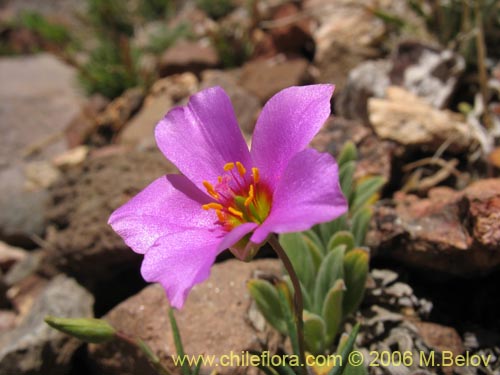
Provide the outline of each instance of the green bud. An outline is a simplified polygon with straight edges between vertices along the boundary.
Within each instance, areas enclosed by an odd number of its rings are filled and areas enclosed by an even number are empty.
[[[44,320],[48,325],[57,330],[89,343],[102,343],[110,340],[115,337],[116,331],[109,323],[101,319],[85,318],[62,318],[47,316]]]

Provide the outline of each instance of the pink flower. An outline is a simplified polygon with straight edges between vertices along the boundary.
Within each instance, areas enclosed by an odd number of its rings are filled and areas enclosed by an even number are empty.
[[[313,85],[285,89],[271,98],[265,106],[256,124],[250,152],[241,133],[229,97],[220,87],[209,88],[192,96],[187,106],[174,108],[158,123],[155,133],[158,146],[167,158],[179,168],[183,175],[167,175],[159,178],[111,215],[109,223],[134,251],[144,255],[141,272],[146,281],[162,283],[172,306],[181,308],[191,288],[207,278],[217,255],[228,248],[241,260],[250,260],[271,234],[306,230],[319,223],[332,220],[346,212],[347,204],[339,185],[337,164],[331,155],[317,152],[307,146],[329,116],[333,85]]]

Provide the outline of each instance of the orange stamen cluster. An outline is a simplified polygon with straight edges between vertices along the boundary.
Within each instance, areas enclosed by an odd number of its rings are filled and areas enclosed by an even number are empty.
[[[253,166],[250,173],[247,174],[247,170],[240,161],[226,163],[223,168],[224,172],[223,176],[218,176],[216,186],[207,181],[202,181],[207,192],[215,201],[201,206],[206,210],[214,210],[220,223],[230,230],[236,226],[246,222],[251,222],[262,223],[269,213],[271,205],[271,196],[266,186],[260,181],[259,170]]]

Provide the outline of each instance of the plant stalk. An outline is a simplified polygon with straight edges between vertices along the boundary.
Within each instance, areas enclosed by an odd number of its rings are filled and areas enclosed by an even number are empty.
[[[299,350],[300,370],[305,375],[307,371],[305,359],[304,333],[303,326],[303,300],[300,282],[289,258],[279,242],[278,237],[274,234],[272,234],[268,241],[282,262],[290,277],[294,288],[294,312],[296,324]]]

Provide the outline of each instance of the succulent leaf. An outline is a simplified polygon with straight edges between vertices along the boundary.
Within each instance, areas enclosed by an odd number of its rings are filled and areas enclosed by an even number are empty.
[[[364,242],[369,226],[372,215],[372,211],[370,207],[364,207],[355,214],[352,219],[352,231],[355,241],[355,246],[361,246]]]
[[[348,231],[342,230],[344,231],[339,231],[337,232],[331,237],[327,247],[328,250],[332,249],[340,245],[344,244],[346,247],[346,252],[347,252],[353,248],[354,248],[354,238],[352,233]]]
[[[322,310],[322,316],[325,322],[326,333],[325,344],[327,348],[331,346],[339,330],[343,317],[343,299],[345,288],[345,284],[343,279],[338,279],[328,293],[325,299]]]
[[[306,349],[313,354],[319,354],[324,352],[325,346],[325,335],[326,331],[325,324],[322,317],[316,314],[305,311],[303,315],[304,325],[304,338]]]
[[[344,294],[343,307],[343,313],[344,317],[356,311],[364,296],[365,286],[369,270],[369,254],[367,250],[360,248],[356,248],[347,253],[344,258],[344,278],[346,285],[346,290]]]
[[[344,144],[337,159],[337,161],[339,166],[343,166],[346,163],[351,161],[355,161],[359,158],[358,157],[357,149],[355,145],[352,141],[349,141]]]
[[[357,185],[354,191],[354,198],[350,207],[350,212],[355,213],[361,208],[369,204],[377,197],[377,193],[382,187],[386,182],[385,178],[378,176],[373,176],[375,177],[370,177],[364,180]]]
[[[314,311],[320,314],[323,306],[323,302],[326,295],[337,279],[342,279],[344,270],[343,261],[345,250],[345,245],[339,245],[339,246],[330,251],[323,261],[317,275],[314,293]]]
[[[252,279],[248,281],[247,286],[250,294],[256,302],[257,306],[264,317],[276,330],[283,334],[287,334],[287,325],[281,304],[278,290],[267,281],[256,279]]]
[[[306,288],[310,288],[313,285],[316,272],[312,256],[304,239],[302,233],[288,233],[280,236],[280,244],[282,245],[290,259],[300,281]]]

